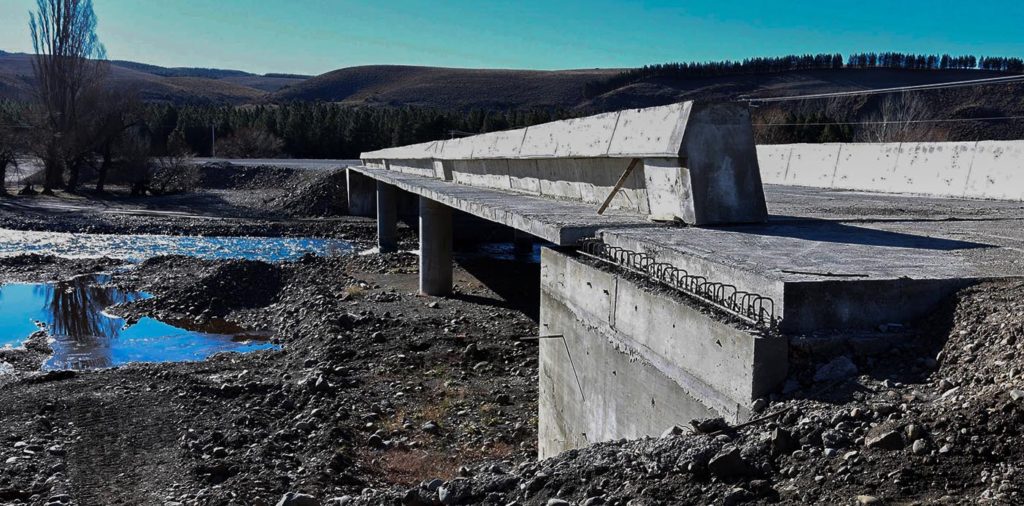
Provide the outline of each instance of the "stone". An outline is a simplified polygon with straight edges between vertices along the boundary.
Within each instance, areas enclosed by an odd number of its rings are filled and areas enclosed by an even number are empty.
[[[751,411],[755,413],[759,413],[765,410],[768,406],[768,401],[763,398],[758,398],[752,403],[751,407]]]
[[[1024,400],[1024,390],[1014,389],[1009,391],[1010,398],[1014,401],[1019,401]]]
[[[421,431],[431,434],[435,434],[440,432],[440,426],[436,422],[428,421],[421,425]]]
[[[818,382],[837,381],[858,375],[858,368],[849,357],[844,355],[836,358],[818,368],[814,376],[814,381]]]
[[[879,435],[866,437],[865,440],[865,446],[874,449],[895,450],[900,449],[904,446],[903,440],[899,433],[895,431],[888,431]]]
[[[666,438],[681,435],[683,432],[683,428],[677,425],[675,425],[665,430],[661,435],[661,438]]]
[[[471,485],[466,479],[455,479],[438,488],[438,500],[445,505],[451,505],[466,504],[471,500],[472,496]]]
[[[924,437],[924,432],[920,425],[915,424],[911,424],[906,427],[905,431],[908,441],[915,441],[919,440]]]
[[[772,431],[770,442],[771,442],[772,455],[783,455],[791,453],[796,447],[796,442],[790,433],[786,430],[782,428],[777,428]]]
[[[922,455],[928,453],[928,446],[925,440],[919,439],[913,442],[912,449],[912,453],[916,455]]]
[[[877,497],[868,495],[858,495],[856,498],[858,504],[863,505],[879,504],[880,500]]]
[[[740,449],[733,447],[724,449],[709,461],[708,466],[709,471],[720,478],[726,478],[742,476],[749,474],[750,470],[746,462],[742,459]]]
[[[552,498],[547,501],[546,506],[570,506],[571,504],[570,502],[557,498]]]
[[[311,495],[293,492],[288,492],[277,502],[276,506],[320,506],[320,503]]]

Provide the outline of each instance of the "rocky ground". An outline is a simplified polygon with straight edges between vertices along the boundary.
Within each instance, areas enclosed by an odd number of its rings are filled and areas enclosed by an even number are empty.
[[[95,372],[37,372],[48,351],[45,335],[36,336],[25,349],[0,351],[0,504],[201,504],[502,505],[809,504],[1021,504],[1024,443],[1024,283],[992,283],[965,289],[926,320],[865,335],[791,336],[793,372],[784,387],[756,404],[756,418],[736,428],[715,419],[667,428],[662,437],[603,443],[536,462],[537,349],[522,337],[536,335],[534,289],[516,289],[537,278],[535,263],[464,260],[456,271],[457,296],[443,299],[416,296],[416,258],[410,254],[368,255],[329,258],[309,256],[283,264],[160,256],[115,274],[111,283],[152,293],[154,297],[109,309],[128,318],[154,316],[183,325],[215,325],[225,320],[273,335],[280,349],[246,354],[222,354],[198,363],[133,365]],[[231,234],[276,223],[283,229],[331,208],[331,202],[307,205],[273,188],[287,184],[291,194],[323,195],[339,181],[279,172],[214,182],[182,208],[150,202],[82,203],[89,210],[36,216],[0,201],[0,225],[45,229],[91,226],[119,233],[155,229],[184,233],[220,230]],[[117,259],[74,260],[28,255],[0,260],[0,281],[49,281],[119,267]],[[347,218],[314,220],[306,232],[348,237],[364,246],[373,234],[372,221]],[[229,185],[238,216],[225,220],[201,200]],[[54,199],[58,208],[74,198]],[[414,247],[406,230],[404,248]]]
[[[415,256],[398,254],[340,258],[309,257],[279,266],[249,261],[204,261],[183,257],[158,257],[115,277],[113,283],[151,291],[157,297],[111,310],[126,316],[155,315],[171,321],[228,319],[251,328],[271,329],[282,349],[248,354],[224,354],[200,363],[134,365],[97,372],[37,373],[24,360],[6,360],[22,371],[0,375],[0,417],[6,425],[0,448],[0,503],[123,504],[273,504],[288,491],[303,491],[323,500],[362,493],[364,489],[404,489],[428,479],[457,477],[461,468],[485,463],[530,461],[535,454],[536,346],[519,338],[536,334],[536,325],[461,270],[457,275],[458,296],[445,300],[415,296]],[[27,280],[19,266],[27,263],[52,264],[40,272],[63,270],[67,274],[95,269],[95,265],[51,259],[22,259],[0,262],[0,271]],[[40,358],[32,349],[5,353]]]
[[[111,186],[108,192],[98,195],[86,189],[73,194],[58,191],[56,196],[18,196],[14,187],[8,188],[8,195],[0,199],[0,229],[86,233],[251,236],[306,236],[329,237],[358,241],[370,241],[372,231],[365,222],[341,215],[345,208],[344,171],[305,170],[270,167],[239,167],[212,165],[201,168],[200,187],[190,192],[172,195],[132,197],[128,187]]]

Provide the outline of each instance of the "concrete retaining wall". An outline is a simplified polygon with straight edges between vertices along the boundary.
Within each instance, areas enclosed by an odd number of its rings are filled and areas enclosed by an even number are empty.
[[[672,425],[683,424],[694,418],[721,416],[734,423],[747,419],[752,400],[778,386],[787,373],[787,342],[783,339],[759,337],[727,325],[668,295],[652,293],[623,277],[592,267],[555,250],[543,249],[541,273],[541,335],[564,335],[564,344],[561,338],[542,339],[540,350],[540,456],[544,458],[572,448],[600,441],[657,435]]]
[[[763,183],[865,191],[901,193],[954,197],[1024,200],[1024,141],[981,141],[977,142],[909,143],[872,143],[766,145],[756,147]]]

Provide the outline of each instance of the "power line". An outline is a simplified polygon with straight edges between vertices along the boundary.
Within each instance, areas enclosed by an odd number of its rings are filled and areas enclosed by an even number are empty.
[[[740,101],[752,103],[761,103],[828,98],[852,96],[859,96],[891,93],[955,88],[995,84],[1002,84],[1020,82],[1024,81],[1024,75],[1014,75],[970,80],[895,87],[841,92],[825,93],[791,96],[756,98],[739,98]]]
[[[925,119],[915,120],[868,121],[848,122],[819,122],[797,123],[754,123],[753,126],[781,127],[782,126],[819,126],[842,125],[864,125],[887,124],[935,123],[967,122],[982,121],[993,121],[1016,120],[1024,119],[1024,115],[1020,116],[1011,116],[968,118]]]

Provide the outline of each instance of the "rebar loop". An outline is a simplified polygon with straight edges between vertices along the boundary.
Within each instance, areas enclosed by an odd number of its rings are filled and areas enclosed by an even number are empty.
[[[759,294],[740,290],[734,285],[712,281],[703,276],[691,274],[685,270],[664,262],[660,262],[652,255],[606,244],[599,238],[585,238],[578,242],[578,252],[586,256],[640,275],[681,292],[714,308],[725,312],[746,322],[773,332],[777,331],[780,319],[775,316],[775,303],[773,299]]]

